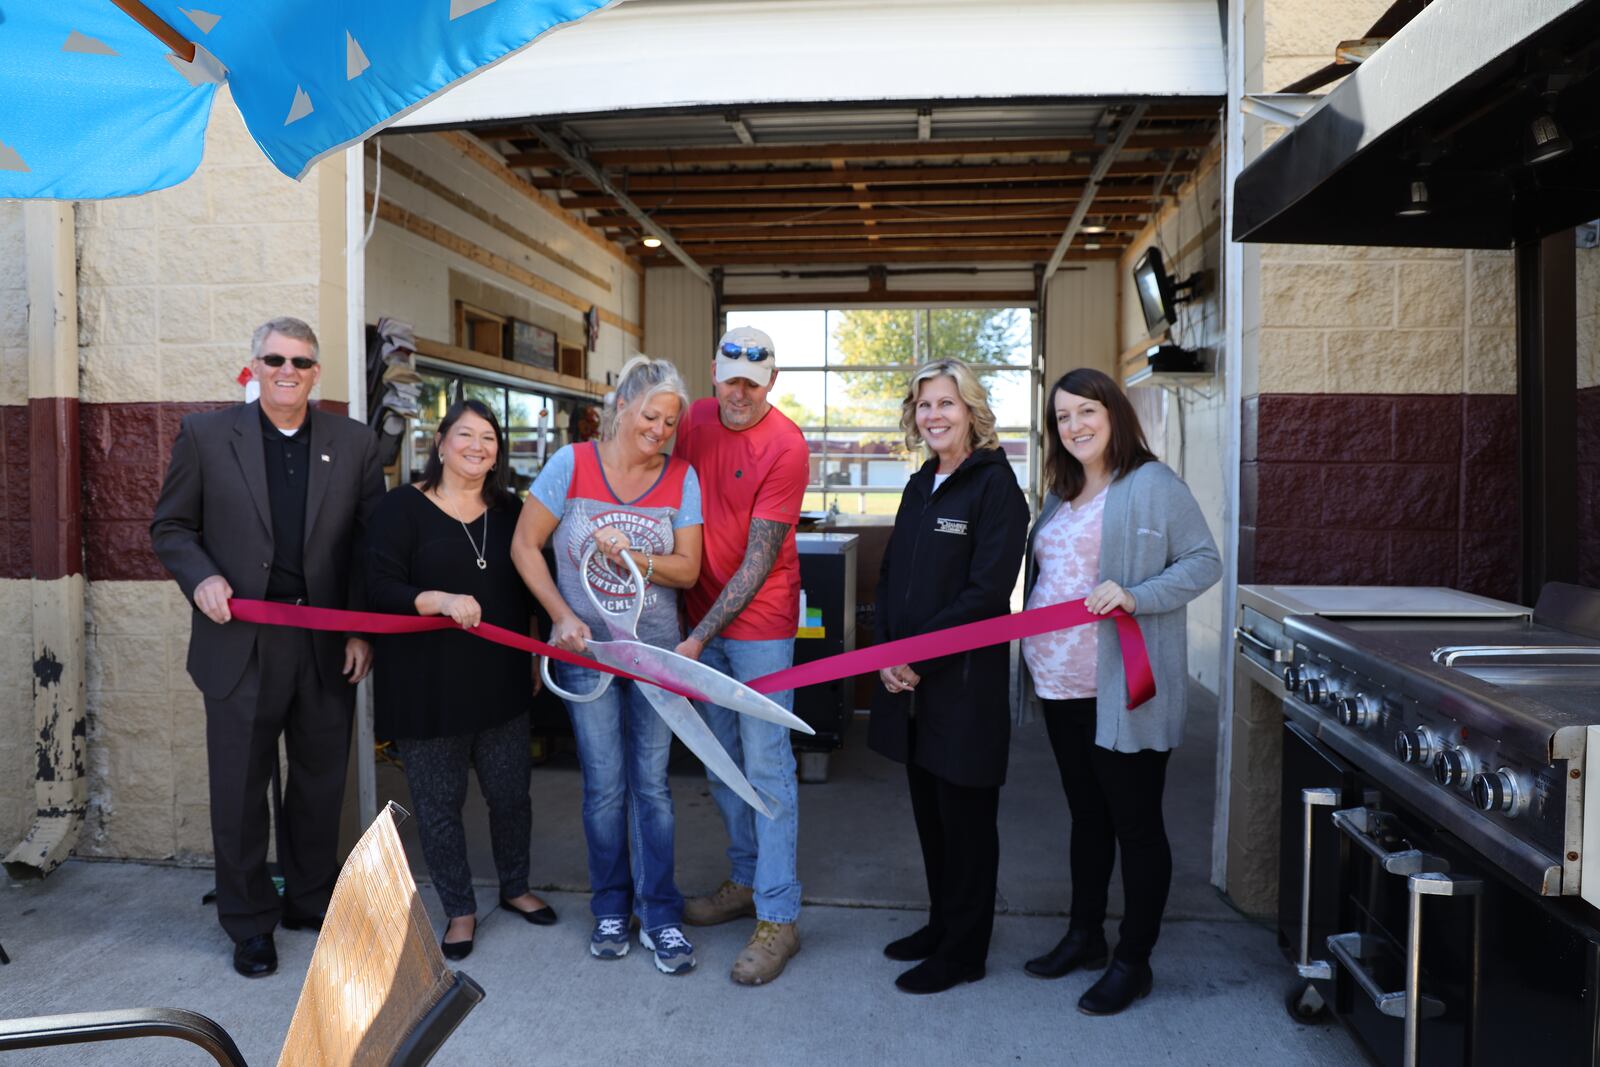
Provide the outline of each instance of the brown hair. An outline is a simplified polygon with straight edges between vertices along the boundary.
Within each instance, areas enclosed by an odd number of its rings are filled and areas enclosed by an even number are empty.
[[[1157,458],[1148,446],[1136,414],[1122,389],[1106,373],[1090,368],[1077,368],[1066,373],[1046,392],[1043,418],[1046,458],[1046,485],[1061,501],[1072,501],[1083,490],[1086,478],[1083,467],[1062,442],[1056,420],[1054,397],[1059,392],[1065,392],[1098,402],[1106,409],[1111,431],[1105,459],[1115,481]]]

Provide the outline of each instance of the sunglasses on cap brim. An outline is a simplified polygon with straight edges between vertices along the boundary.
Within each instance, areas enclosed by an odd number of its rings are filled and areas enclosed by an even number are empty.
[[[270,368],[281,368],[286,362],[290,362],[297,369],[303,371],[309,370],[316,366],[318,361],[312,358],[299,356],[293,357],[287,357],[282,355],[272,354],[257,357],[262,363]]]
[[[742,345],[732,342],[722,342],[719,350],[722,357],[733,360],[744,359],[750,362],[762,362],[772,357],[773,353],[770,348],[760,345]]]

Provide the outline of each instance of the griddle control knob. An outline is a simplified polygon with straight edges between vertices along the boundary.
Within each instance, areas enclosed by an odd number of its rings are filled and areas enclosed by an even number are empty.
[[[1283,668],[1282,677],[1285,688],[1291,692],[1296,692],[1300,689],[1302,682],[1302,674],[1300,668],[1292,664]]]
[[[1471,787],[1473,803],[1484,812],[1503,812],[1513,816],[1518,812],[1519,786],[1515,775],[1506,768],[1493,772],[1482,772],[1473,776]]]
[[[1344,725],[1361,729],[1368,729],[1376,722],[1378,717],[1370,699],[1359,694],[1344,697],[1338,701],[1337,708],[1339,719]]]
[[[1304,680],[1302,693],[1306,701],[1314,705],[1322,703],[1328,694],[1329,687],[1326,679],[1319,677],[1309,677]]]
[[[1419,728],[1415,730],[1402,731],[1396,734],[1394,741],[1395,755],[1404,763],[1424,766],[1428,766],[1433,754],[1433,741],[1427,730]]]
[[[1463,789],[1469,786],[1472,775],[1471,757],[1464,751],[1456,748],[1442,748],[1434,758],[1433,766],[1436,779],[1442,784],[1455,788]]]

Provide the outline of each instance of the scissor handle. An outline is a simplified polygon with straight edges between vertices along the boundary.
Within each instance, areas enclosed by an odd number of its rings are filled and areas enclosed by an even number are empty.
[[[541,676],[546,686],[559,697],[572,703],[585,703],[594,701],[606,692],[615,675],[605,672],[600,672],[600,682],[593,691],[585,695],[576,694],[565,690],[554,682],[550,670],[550,657],[543,656],[540,665]]]
[[[586,575],[590,561],[598,549],[598,543],[592,538],[580,561],[580,575],[586,593],[597,611],[608,620],[608,625],[617,633],[625,633],[628,639],[638,640],[638,625],[644,605],[646,584],[636,564],[626,552],[621,553],[621,557],[629,572],[638,591],[631,610],[621,613],[609,611],[602,605]],[[619,627],[618,623],[610,621],[617,619],[626,619],[627,623],[625,630]]]
[[[638,590],[632,610],[625,613],[611,612],[604,607],[594,593],[593,585],[586,578],[587,569],[599,545],[592,538],[580,560],[580,579],[592,604],[614,630],[620,630],[618,624],[609,620],[620,618],[627,619],[626,635],[637,641],[637,626],[642,613],[646,584],[634,561],[624,552],[622,557]],[[592,702],[605,693],[615,676],[602,671],[600,682],[593,691],[585,695],[571,693],[554,682],[549,667],[549,657],[542,657],[540,669],[542,678],[548,688],[560,698],[576,703]]]

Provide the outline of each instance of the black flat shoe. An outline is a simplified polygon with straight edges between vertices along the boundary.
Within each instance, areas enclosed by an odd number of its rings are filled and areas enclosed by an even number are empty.
[[[464,941],[451,942],[441,941],[442,954],[447,960],[458,961],[465,959],[471,954],[474,946],[474,939],[470,938]]]
[[[503,898],[500,901],[500,907],[520,916],[528,923],[541,926],[549,926],[557,923],[557,915],[553,907],[547,904],[532,911],[524,911]]]
[[[238,974],[248,978],[263,977],[275,973],[278,963],[273,937],[271,933],[267,933],[253,936],[236,943],[233,954],[233,965]]]
[[[1136,1000],[1149,995],[1153,984],[1153,974],[1148,964],[1134,964],[1114,958],[1100,979],[1083,994],[1078,1003],[1079,1012],[1091,1015],[1110,1015],[1122,1012]]]
[[[882,949],[884,956],[892,960],[904,962],[913,962],[928,959],[937,949],[941,937],[929,927],[924,926],[911,934],[891,942]]]
[[[324,921],[324,915],[300,912],[287,906],[283,909],[280,922],[283,927],[290,930],[308,929],[320,932]]]
[[[904,992],[916,995],[925,995],[943,992],[963,983],[977,982],[985,976],[985,968],[981,965],[976,967],[930,958],[900,975],[895,981],[895,986]]]
[[[1060,978],[1079,968],[1098,969],[1105,967],[1109,957],[1109,949],[1102,931],[1070,930],[1054,948],[1044,955],[1028,960],[1023,967],[1029,975],[1044,979]]]

